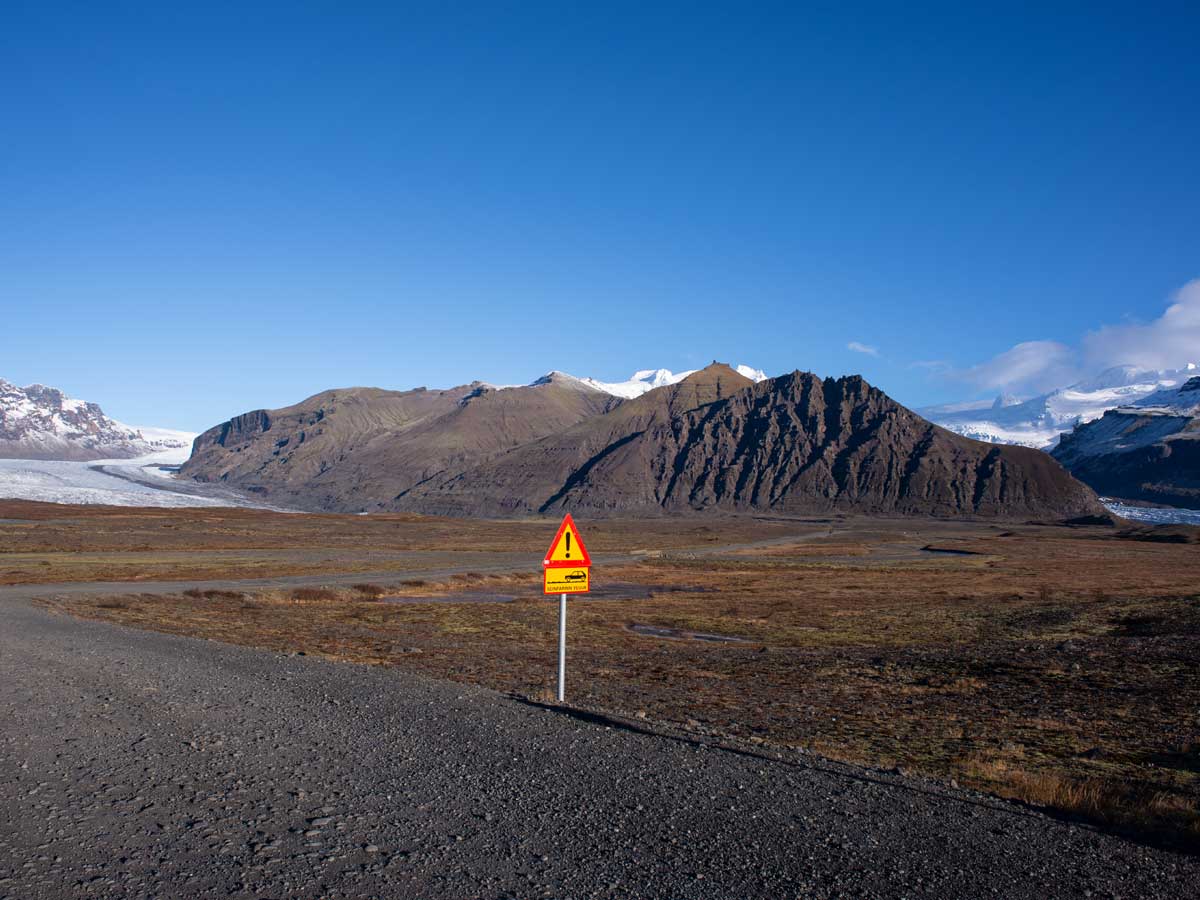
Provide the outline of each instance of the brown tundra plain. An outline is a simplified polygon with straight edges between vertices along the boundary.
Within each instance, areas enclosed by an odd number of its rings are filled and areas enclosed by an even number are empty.
[[[1200,529],[947,522],[923,519],[732,517],[578,521],[595,563],[592,595],[570,600],[568,705],[640,727],[664,728],[765,753],[806,753],[960,783],[1149,841],[1194,851],[1200,842]],[[553,695],[557,607],[541,594],[540,561],[555,520],[473,521],[405,515],[308,515],[239,510],[160,510],[68,507],[12,501],[0,505],[0,597],[31,597],[59,612],[141,628],[425,673],[548,703]]]

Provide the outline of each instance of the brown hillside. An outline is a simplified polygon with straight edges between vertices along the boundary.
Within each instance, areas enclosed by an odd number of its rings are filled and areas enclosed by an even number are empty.
[[[200,435],[182,473],[202,481],[221,481],[307,509],[354,511],[378,509],[427,479],[466,468],[493,455],[562,430],[588,417],[602,414],[616,405],[616,399],[566,376],[552,375],[531,386],[501,390],[479,383],[442,391],[417,390],[401,392],[356,388],[324,392],[286,409],[246,413]]]
[[[1017,518],[1062,518],[1104,514],[1093,493],[1040,451],[975,442],[934,426],[855,376],[834,380],[798,372],[755,385],[716,363],[676,386],[653,391],[615,410],[453,476],[429,481],[399,500],[396,508],[455,515],[529,514],[562,509],[606,513],[719,509],[799,513],[837,510],[880,513]]]
[[[1090,490],[1069,476],[1051,457],[1034,449],[986,444],[964,438],[931,424],[855,376],[824,381],[811,374],[794,372],[654,426],[607,452],[550,499],[547,508],[658,507],[669,510],[713,508],[767,510],[792,513],[836,510],[945,516],[1070,517],[1104,513]]]
[[[290,409],[246,414],[201,435],[184,473],[271,494],[307,508],[342,510],[402,510],[462,516],[528,515],[567,509],[601,514],[716,510],[797,513],[837,511],[917,515],[1055,519],[1105,514],[1094,494],[1042,451],[974,442],[931,424],[855,376],[833,380],[796,372],[755,385],[725,365],[715,363],[680,382],[622,402],[567,376],[554,375],[530,387],[502,390],[476,385],[445,391],[386,392],[363,389],[322,394]]]
[[[541,510],[572,480],[607,453],[660,424],[752,387],[753,382],[726,365],[715,363],[676,384],[655,389],[635,399],[624,401],[608,414],[585,421],[461,473],[430,481],[394,503],[392,508],[465,516],[503,514],[530,514]]]

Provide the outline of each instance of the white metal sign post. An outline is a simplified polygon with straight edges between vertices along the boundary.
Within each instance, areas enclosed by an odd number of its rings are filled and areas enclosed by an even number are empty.
[[[565,701],[566,655],[566,628],[567,606],[567,596],[564,592],[560,597],[559,622],[558,674],[557,700],[560,704]]]
[[[557,702],[565,702],[567,594],[589,592],[591,558],[569,513],[564,519],[543,561],[545,594],[560,594],[559,614]]]

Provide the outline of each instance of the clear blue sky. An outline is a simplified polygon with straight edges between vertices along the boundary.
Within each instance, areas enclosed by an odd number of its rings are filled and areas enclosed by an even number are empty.
[[[989,391],[977,368],[1022,341],[1054,341],[1078,355],[1088,330],[1159,318],[1172,294],[1200,274],[1200,14],[1195,3],[1037,9],[1040,5],[829,4],[557,3],[35,3],[0,6],[0,378],[55,384],[129,422],[201,429],[247,408],[283,405],[333,385],[446,386],[476,379],[523,383],[552,368],[617,380],[642,367],[694,368],[715,358],[780,371],[858,372],[911,406]]]

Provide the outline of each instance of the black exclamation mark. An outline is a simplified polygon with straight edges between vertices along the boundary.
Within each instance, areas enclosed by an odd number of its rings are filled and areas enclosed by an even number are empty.
[[[566,558],[569,559],[570,557],[571,533],[570,531],[567,531],[565,535],[566,547]]]

